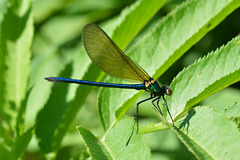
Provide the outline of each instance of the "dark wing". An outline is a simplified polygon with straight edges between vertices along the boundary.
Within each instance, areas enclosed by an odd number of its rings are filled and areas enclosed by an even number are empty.
[[[102,70],[106,73],[112,76],[127,80],[134,81],[144,82],[145,81],[149,81],[150,77],[142,68],[127,56],[121,50],[108,36],[103,30],[96,25],[92,24],[88,24],[83,28],[82,35],[83,42],[86,50],[89,56],[96,65]]]

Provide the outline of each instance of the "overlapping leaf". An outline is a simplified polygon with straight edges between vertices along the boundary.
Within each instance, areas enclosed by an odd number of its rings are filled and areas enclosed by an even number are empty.
[[[136,134],[135,130],[133,131],[133,120],[129,118],[125,118],[121,120],[120,120],[118,124],[117,124],[112,128],[111,128],[105,136],[103,140],[104,141],[99,141],[93,134],[86,129],[82,127],[78,127],[78,129],[85,142],[86,147],[87,147],[92,159],[129,159],[127,160],[136,159],[142,159],[146,160],[151,158],[150,151],[148,147],[144,142],[143,138],[140,134]],[[126,144],[132,131],[134,134],[128,145],[127,147]]]
[[[205,98],[222,89],[230,85],[239,81],[240,79],[240,47],[239,49],[240,44],[238,42],[240,38],[237,37],[231,41],[225,46],[224,46],[195,63],[180,73],[174,80],[171,85],[171,86],[174,91],[171,97],[169,97],[169,103],[172,107],[172,113],[176,118],[179,117],[186,111],[195,104],[199,102]]]

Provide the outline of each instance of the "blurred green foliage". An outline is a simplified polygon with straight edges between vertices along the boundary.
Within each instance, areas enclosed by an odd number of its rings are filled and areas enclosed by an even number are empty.
[[[53,84],[45,81],[43,77],[58,76],[91,80],[113,82],[122,82],[104,75],[90,60],[84,50],[81,40],[81,30],[88,23],[95,23],[101,26],[126,53],[163,84],[170,85],[174,78],[173,87],[182,82],[181,75],[191,77],[196,72],[186,72],[185,68],[198,67],[196,60],[214,62],[204,56],[216,51],[215,55],[228,52],[236,54],[236,59],[240,57],[240,53],[232,44],[240,44],[238,35],[240,30],[240,15],[239,2],[233,0],[228,3],[213,1],[217,11],[219,6],[219,14],[215,15],[206,8],[201,15],[194,15],[193,7],[196,11],[203,6],[194,6],[198,1],[182,1],[172,0],[166,1],[154,0],[150,6],[150,1],[142,0],[137,1],[131,0],[51,0],[21,0],[17,1],[3,0],[0,3],[0,142],[0,159],[86,159],[90,156],[97,159],[99,155],[105,154],[107,159],[126,159],[128,155],[148,159],[164,159],[168,160],[177,159],[211,159],[223,157],[229,154],[226,150],[223,156],[218,152],[206,153],[213,150],[211,145],[204,143],[204,139],[213,137],[198,137],[197,126],[204,125],[199,129],[206,130],[206,135],[213,132],[207,130],[212,128],[216,130],[220,127],[232,133],[232,138],[222,142],[234,142],[239,133],[235,129],[234,123],[239,128],[239,104],[240,100],[239,73],[239,69],[233,70],[238,73],[227,72],[225,77],[215,78],[214,82],[227,82],[222,86],[217,84],[199,93],[194,97],[189,98],[182,108],[173,98],[168,99],[172,111],[176,117],[179,130],[174,129],[168,124],[159,123],[159,119],[150,108],[151,102],[144,103],[140,109],[140,126],[145,136],[136,133],[128,149],[125,145],[134,123],[130,117],[121,118],[124,114],[135,116],[135,108],[136,100],[149,97],[146,93],[130,91],[118,91],[110,89],[101,89],[93,87],[61,84]],[[155,46],[155,38],[169,43],[169,50],[163,47],[159,52],[154,48],[162,47],[160,43]],[[192,91],[183,90],[188,86],[182,86],[174,89],[184,93],[172,96],[182,97]],[[193,91],[201,88],[202,79],[196,86],[191,86]],[[199,18],[188,20],[186,15],[191,15]],[[192,28],[197,27],[203,22],[203,27],[196,31]],[[182,17],[187,19],[182,25],[178,23]],[[185,114],[178,114],[177,106]],[[220,125],[214,127],[215,121],[220,121]],[[203,14],[211,20],[201,19]],[[212,142],[219,141],[218,137],[214,137]],[[210,116],[208,120],[204,120],[204,115]],[[176,51],[171,50],[176,42]],[[228,9],[221,9],[221,4]],[[225,44],[222,51],[218,49]],[[221,75],[221,70],[215,72]],[[225,115],[231,120],[225,120]],[[205,76],[206,81],[211,78]],[[232,146],[239,150],[239,146]],[[194,140],[190,142],[191,135]],[[110,149],[113,154],[108,154]],[[198,119],[205,123],[199,123]],[[218,67],[214,64],[209,66]],[[192,108],[202,105],[196,109]],[[231,40],[236,37],[236,41]],[[217,86],[221,89],[213,88]],[[94,148],[98,144],[98,149]],[[228,127],[224,128],[227,123]]]

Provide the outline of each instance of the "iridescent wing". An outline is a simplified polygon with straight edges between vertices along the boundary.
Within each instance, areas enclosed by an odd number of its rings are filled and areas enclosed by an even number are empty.
[[[120,48],[113,42],[103,30],[96,25],[92,24],[89,24],[84,27],[82,34],[82,37],[85,48],[89,56],[94,63],[102,70],[106,73],[112,76],[127,80],[140,82],[149,81],[150,77],[144,69],[143,69],[137,64],[127,56],[126,56]]]

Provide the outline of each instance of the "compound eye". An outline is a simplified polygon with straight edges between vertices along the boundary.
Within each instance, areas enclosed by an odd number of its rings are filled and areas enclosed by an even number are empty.
[[[173,94],[172,93],[172,90],[169,88],[166,89],[166,94],[169,95]]]

